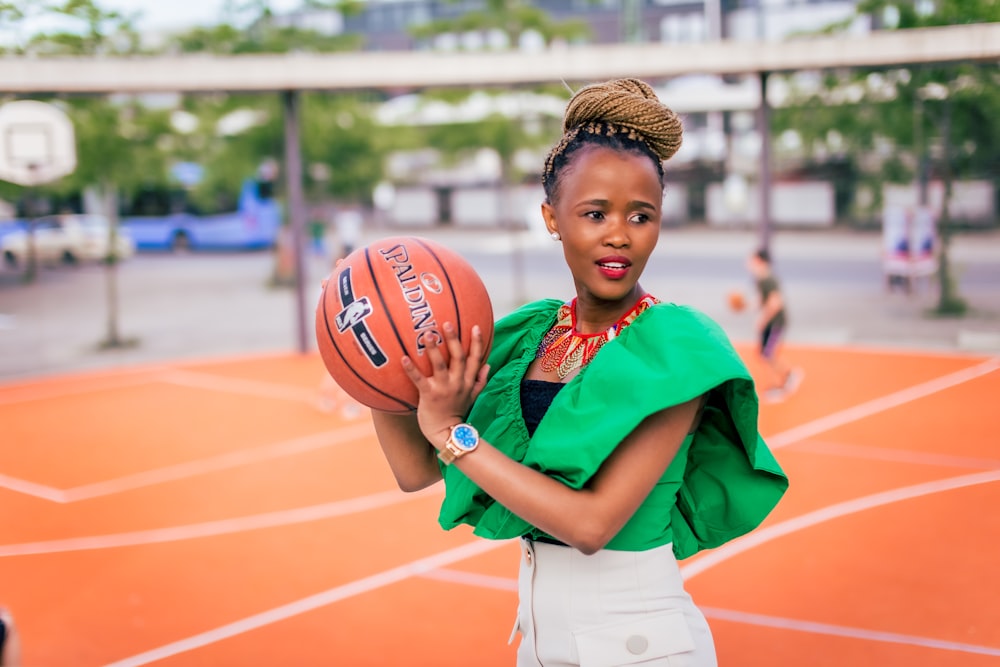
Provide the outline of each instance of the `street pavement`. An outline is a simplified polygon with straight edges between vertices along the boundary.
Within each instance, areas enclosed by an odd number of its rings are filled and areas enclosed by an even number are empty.
[[[277,263],[272,252],[235,253],[141,254],[119,266],[113,282],[103,266],[45,268],[33,283],[24,284],[18,271],[0,268],[0,382],[113,367],[240,355],[313,350],[313,312],[321,280],[332,269],[329,257],[309,254],[301,309],[296,289],[272,284]],[[949,249],[960,293],[970,309],[964,317],[938,317],[932,314],[938,298],[937,278],[920,280],[909,293],[887,289],[880,261],[881,236],[874,231],[777,229],[772,245],[776,269],[788,298],[790,317],[788,340],[790,344],[870,347],[1000,354],[1000,229],[957,234]],[[695,306],[717,320],[735,341],[753,340],[753,314],[729,311],[725,297],[732,289],[753,290],[743,262],[757,242],[754,231],[680,227],[665,229],[644,274],[643,287],[665,300]],[[531,298],[571,298],[572,283],[558,243],[538,231],[427,229],[366,229],[364,242],[391,235],[418,235],[436,240],[464,254],[483,277],[498,317]],[[111,321],[109,303],[117,303],[117,317]]]

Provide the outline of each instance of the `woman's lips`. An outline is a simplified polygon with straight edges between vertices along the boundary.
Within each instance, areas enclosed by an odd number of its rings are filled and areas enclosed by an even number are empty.
[[[617,257],[608,257],[600,259],[596,263],[599,271],[604,277],[615,280],[623,278],[628,272],[631,266],[631,262],[625,258]]]

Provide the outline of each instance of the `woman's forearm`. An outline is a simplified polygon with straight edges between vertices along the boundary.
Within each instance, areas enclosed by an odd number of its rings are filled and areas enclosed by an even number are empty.
[[[381,448],[400,489],[407,492],[418,491],[442,479],[436,457],[436,451],[421,433],[415,414],[402,415],[372,410],[372,419]]]

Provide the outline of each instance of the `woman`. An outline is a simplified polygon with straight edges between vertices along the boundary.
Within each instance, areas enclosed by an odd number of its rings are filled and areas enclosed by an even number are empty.
[[[493,539],[521,538],[522,553],[519,577],[518,666],[607,665],[716,665],[710,627],[684,590],[676,560],[749,531],[767,515],[787,488],[787,480],[757,433],[757,402],[750,376],[719,326],[693,309],[658,302],[638,281],[659,237],[664,180],[662,163],[681,145],[681,123],[644,82],[628,79],[582,88],[567,105],[563,137],[545,161],[542,214],[551,236],[562,243],[577,295],[570,301],[542,300],[523,307],[499,321],[486,365],[482,335],[475,330],[466,356],[453,327],[444,325],[449,363],[437,349],[429,350],[433,374],[424,377],[407,358],[402,363],[421,394],[416,415],[372,414],[381,446],[401,489],[416,491],[444,478],[447,489],[439,520],[444,528],[469,523],[478,535]]]

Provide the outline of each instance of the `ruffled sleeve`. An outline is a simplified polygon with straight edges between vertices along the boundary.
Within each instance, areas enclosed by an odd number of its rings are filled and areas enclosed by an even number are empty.
[[[647,416],[711,391],[712,399],[689,447],[687,465],[669,468],[682,476],[677,505],[671,513],[674,547],[680,558],[721,543],[755,527],[775,505],[787,486],[787,479],[757,433],[757,400],[750,374],[719,326],[696,310],[670,304],[655,305],[601,349],[592,362],[558,394],[529,442],[519,411],[518,386],[540,337],[528,323],[550,326],[557,304],[541,320],[522,322],[520,342],[498,351],[507,362],[493,377],[470,416],[485,439],[516,460],[545,473],[576,489],[583,487],[619,443]],[[476,535],[505,540],[533,531],[533,527],[487,496],[458,471],[446,470],[447,496],[440,519],[445,528],[463,522],[474,524]]]

